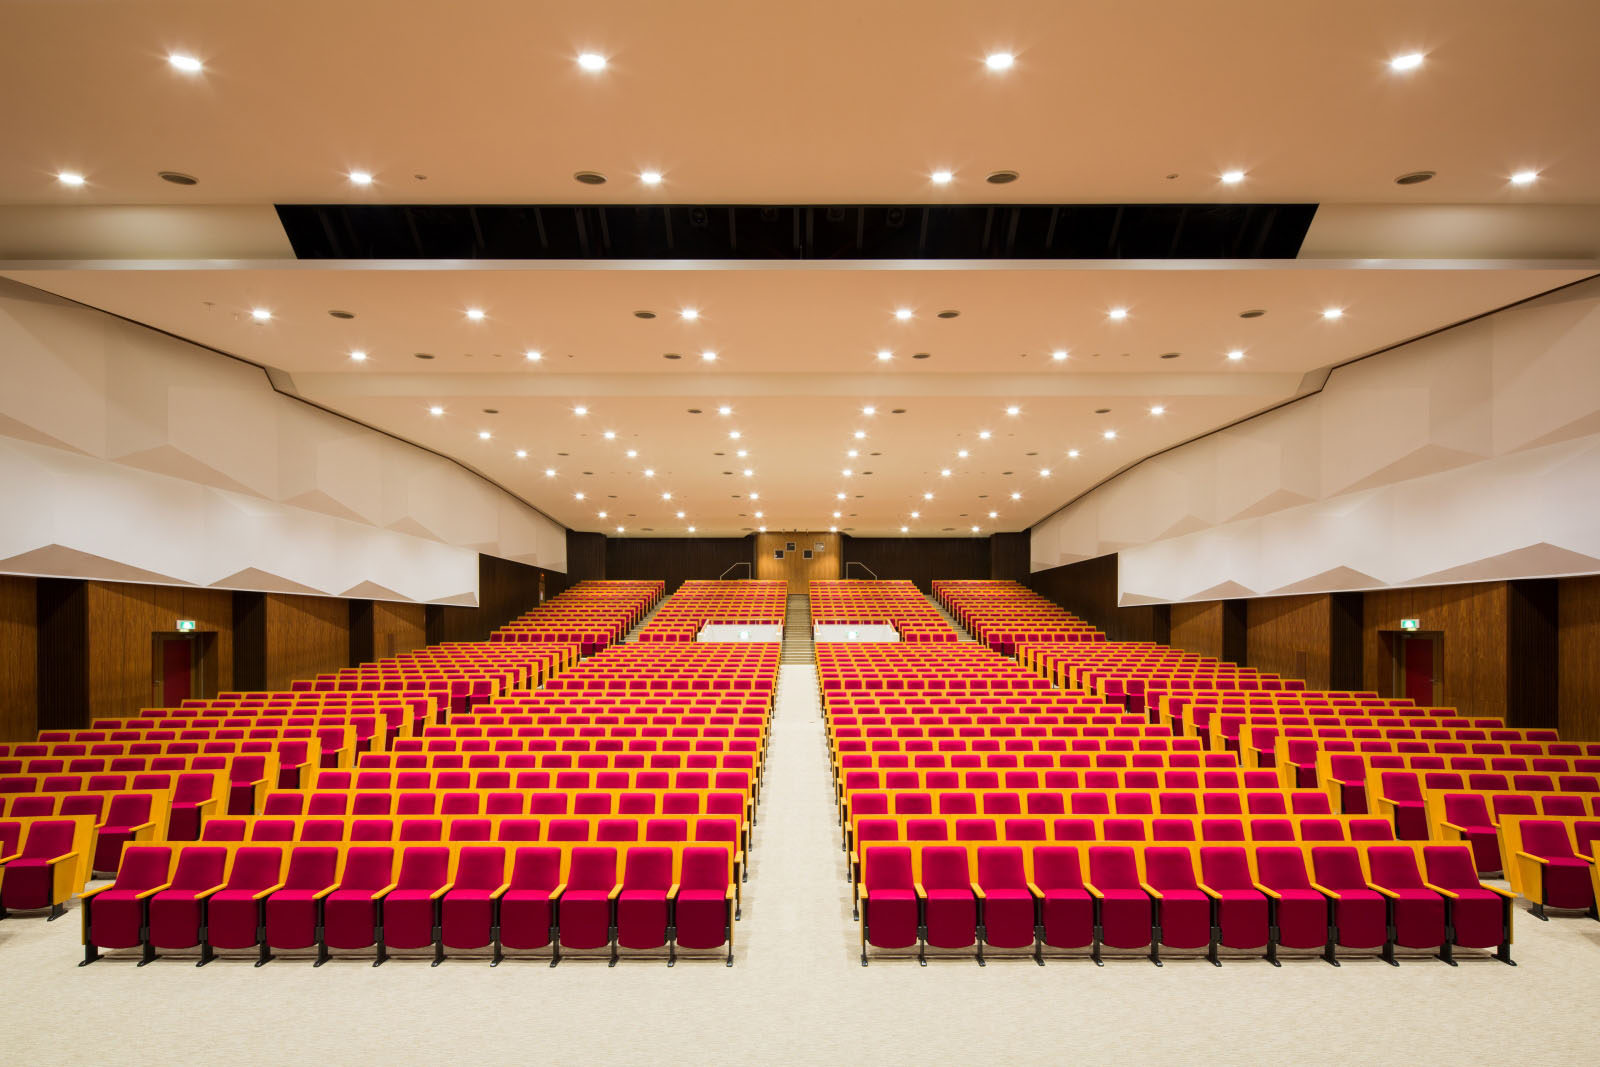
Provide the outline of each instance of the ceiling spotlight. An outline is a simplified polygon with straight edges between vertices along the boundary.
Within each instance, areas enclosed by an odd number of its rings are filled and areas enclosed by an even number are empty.
[[[946,170],[936,170],[930,176],[930,180],[936,184],[944,185],[950,183],[953,179],[953,172]]]
[[[620,534],[625,532],[625,528],[619,525],[615,528],[616,532]]]
[[[758,527],[758,532],[766,532],[766,526],[762,525]]]
[[[603,437],[608,440],[612,440],[615,439],[616,435],[614,431],[608,430],[603,433]]]
[[[996,519],[998,516],[998,511],[990,511],[987,516],[992,519]]]
[[[56,175],[59,183],[72,187],[79,187],[85,185],[85,179],[83,175],[75,172],[60,172]]]
[[[605,69],[607,65],[607,58],[596,53],[582,53],[577,58],[578,65],[585,71],[597,72]]]
[[[887,362],[893,358],[893,353],[889,350],[879,350],[877,353],[877,359],[881,362]]]
[[[1009,406],[1005,409],[1005,413],[1009,416],[1017,416],[1020,412],[1020,408],[1016,406]]]
[[[1116,430],[1105,430],[1102,437],[1107,440],[1112,440],[1116,438],[1117,434]]]
[[[862,408],[863,415],[868,416],[873,416],[876,412],[875,406],[867,405]]]
[[[1511,175],[1510,180],[1513,184],[1521,186],[1529,185],[1536,181],[1539,176],[1538,172],[1529,170],[1524,170]]]
[[[859,458],[859,450],[852,449],[847,451],[847,456],[850,458]]]
[[[842,492],[838,492],[835,499],[842,500],[846,499],[846,494]]]
[[[557,473],[555,469],[551,468],[547,468],[544,473],[546,477],[554,477]]]
[[[665,492],[661,494],[662,500],[666,501],[670,501],[672,498],[672,494],[669,492]]]
[[[733,430],[729,432],[729,438],[737,440],[741,438],[741,432],[737,430]]]
[[[831,516],[836,519],[842,517],[842,513],[839,511],[834,511]]]
[[[915,510],[910,513],[910,517],[913,519],[916,519],[920,518],[920,512]]]
[[[1080,454],[1079,450],[1073,449],[1069,450],[1067,454],[1068,458],[1074,459],[1078,458]]]
[[[1244,354],[1242,350],[1232,350],[1227,353],[1227,358],[1232,361],[1242,360]]]
[[[717,409],[719,415],[724,416],[730,415],[732,410],[730,406],[723,405]]]
[[[896,319],[902,321],[910,320],[913,316],[913,311],[909,308],[897,308],[894,313]]]
[[[902,533],[906,533],[910,530],[908,526],[902,525],[901,530]]]
[[[744,449],[736,450],[736,458],[746,458],[748,454],[748,451]]]
[[[197,58],[186,54],[172,53],[167,57],[170,66],[177,70],[187,73],[196,73],[203,70],[203,63]]]
[[[1419,52],[1411,52],[1392,57],[1389,62],[1390,69],[1399,72],[1409,71],[1419,68],[1424,60],[1424,54]]]
[[[469,308],[466,312],[466,316],[469,320],[476,321],[482,321],[485,317],[485,313],[483,309],[479,308]]]
[[[371,185],[373,181],[373,177],[369,172],[361,171],[351,171],[348,175],[348,180],[353,184],[360,186],[366,186]]]
[[[931,500],[934,498],[934,494],[931,492],[925,492],[923,495],[924,500]]]
[[[849,468],[846,468],[841,471],[843,477],[847,478],[853,476],[853,470]]]
[[[676,517],[680,519],[685,518],[686,513],[683,511],[676,512]]]
[[[531,362],[538,362],[542,360],[542,353],[537,350],[528,350],[525,355],[527,360]]]
[[[945,469],[941,469],[940,474],[943,477],[951,477],[951,470],[947,468]]]
[[[638,450],[628,449],[625,454],[627,458],[636,458],[638,454],[637,451]]]
[[[478,436],[480,440],[487,440],[491,439],[491,432],[484,430],[486,431],[479,431]]]
[[[968,458],[969,452],[963,449],[958,451],[958,458]]]
[[[978,533],[981,527],[974,525],[970,527],[972,533]]]
[[[863,439],[866,435],[865,431],[861,430],[856,430],[853,435],[855,439]]]
[[[742,475],[747,478],[753,477],[753,470],[748,468],[747,468],[742,471]]]
[[[764,517],[764,512],[759,510],[754,512],[754,517],[759,519]]]
[[[251,310],[251,315],[254,320],[258,322],[263,322],[270,321],[273,316],[272,312],[268,309],[262,308],[256,308]]]
[[[1021,496],[1021,492],[1012,492],[1010,496],[1012,500],[1020,500]]]
[[[829,532],[837,532],[838,528],[832,525],[829,528]]]
[[[523,459],[527,458],[527,454],[526,450],[517,450],[515,454],[516,458]]]
[[[442,416],[444,413],[444,409],[440,406],[432,406],[428,409],[431,416]]]
[[[1322,315],[1325,320],[1336,320],[1341,318],[1344,313],[1343,309],[1338,307],[1330,307],[1323,310]]]
[[[753,492],[749,494],[749,499],[754,500],[760,500],[760,492]]]
[[[714,362],[717,358],[717,354],[715,351],[707,350],[702,352],[701,357],[704,362]]]
[[[585,416],[588,414],[588,410],[586,406],[579,405],[574,407],[573,413],[578,416]]]
[[[582,491],[574,493],[574,499],[581,501],[585,499],[585,495]]]
[[[359,350],[355,350],[350,352],[350,357],[353,361],[362,362],[367,359],[367,352]]]
[[[1003,52],[996,52],[986,56],[985,63],[989,70],[1000,71],[1010,69],[1014,63],[1014,57],[1011,53]]]
[[[1052,359],[1058,362],[1067,360],[1068,356],[1068,352],[1065,350],[1057,350],[1052,353]]]
[[[1047,478],[1051,476],[1051,472],[1049,468],[1044,468],[1039,471],[1040,476]]]
[[[1108,317],[1114,320],[1124,320],[1128,314],[1128,310],[1124,307],[1112,307],[1108,313]]]
[[[682,319],[688,321],[693,321],[698,319],[699,313],[697,309],[692,307],[681,308],[680,314]]]
[[[982,440],[987,440],[991,438],[991,434],[990,431],[985,430],[979,432],[978,437]]]
[[[642,473],[644,477],[649,478],[653,478],[655,473],[653,469],[646,468]]]
[[[1154,405],[1149,410],[1151,415],[1158,416],[1165,414],[1165,409],[1163,405]]]
[[[1241,183],[1245,175],[1243,171],[1239,170],[1231,170],[1225,172],[1220,175],[1220,180],[1225,184],[1236,184]]]
[[[661,183],[662,179],[662,175],[656,171],[648,170],[640,173],[640,178],[641,182],[647,185],[657,185]]]
[[[608,517],[608,513],[602,510],[597,513],[597,518],[604,519]]]
[[[692,533],[696,533],[696,527],[691,525],[687,527],[687,532]]]

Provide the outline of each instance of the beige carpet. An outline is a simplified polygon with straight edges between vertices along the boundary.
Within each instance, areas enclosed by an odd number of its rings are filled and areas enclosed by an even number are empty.
[[[1432,960],[1405,961],[1399,969],[1357,960],[1339,968],[1293,959],[1279,971],[1258,960],[1228,961],[1223,968],[1172,958],[1163,970],[1133,959],[1097,969],[1086,961],[992,963],[986,970],[965,959],[858,964],[811,666],[785,666],[735,967],[687,959],[671,970],[655,960],[605,964],[571,959],[552,971],[542,962],[453,960],[438,969],[400,958],[376,970],[363,960],[338,960],[316,971],[307,960],[281,959],[257,971],[244,961],[220,960],[201,970],[178,958],[137,970],[131,960],[109,959],[80,970],[77,912],[53,924],[31,917],[0,921],[0,1059],[9,1064],[77,1062],[429,1064],[546,1060],[560,1064],[757,1062],[927,1065],[992,1060],[1040,1064],[1118,1058],[1131,1062],[1593,1063],[1600,1052],[1600,923],[1571,917],[1543,924],[1522,913],[1515,950],[1520,967],[1470,959],[1454,970]]]

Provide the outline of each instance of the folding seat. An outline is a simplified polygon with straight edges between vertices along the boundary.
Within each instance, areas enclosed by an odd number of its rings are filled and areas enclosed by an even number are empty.
[[[933,803],[932,794],[919,792],[915,793],[893,793],[894,811],[895,815],[928,815],[933,813]]]
[[[1499,846],[1498,829],[1491,819],[1483,795],[1476,793],[1450,793],[1443,796],[1444,816],[1442,827],[1453,832],[1470,845],[1478,875],[1499,874],[1503,869]]]
[[[1305,841],[1341,841],[1347,839],[1345,824],[1337,817],[1306,818],[1299,821],[1300,838]]]
[[[482,801],[481,795],[475,792],[449,792],[442,795],[439,811],[441,815],[475,815],[480,814]]]
[[[1563,817],[1583,816],[1587,814],[1582,797],[1575,795],[1565,795],[1561,796],[1544,796],[1539,798],[1540,814],[1548,816]]]
[[[306,842],[316,841],[337,842],[344,840],[346,829],[345,819],[336,817],[308,817],[300,823],[299,840]],[[380,829],[375,829],[374,833],[383,833],[387,835],[376,839],[387,841],[392,837],[392,827],[386,824]],[[352,838],[355,833],[352,826]]]
[[[273,816],[296,816],[307,813],[307,798],[301,793],[278,792],[270,794],[265,800],[261,814]],[[309,814],[344,814],[346,795],[342,793],[313,793],[310,798]],[[328,810],[335,807],[339,810]]]
[[[902,949],[918,943],[920,956],[923,931],[910,847],[875,845],[865,850],[861,883],[857,890],[861,920],[861,964],[868,966],[867,948]]]
[[[1080,776],[1078,770],[1065,767],[1046,771],[1044,777],[1044,789],[1077,789],[1080,784]]]
[[[923,943],[939,948],[954,949],[968,947],[976,942],[977,905],[968,864],[968,851],[962,846],[935,846],[923,848],[921,879],[916,888],[923,910]],[[925,963],[925,956],[919,953],[919,960]]]
[[[908,818],[905,824],[905,839],[911,841],[948,841],[949,824],[945,818]]]
[[[1448,939],[1441,947],[1441,957],[1453,964],[1452,947],[1494,948],[1498,959],[1514,966],[1510,953],[1514,893],[1481,884],[1476,873],[1473,854],[1467,847],[1458,845],[1425,845],[1422,850],[1426,876],[1426,886],[1444,897],[1445,921]]]
[[[26,801],[36,801],[41,803],[41,815],[57,814],[61,816],[91,815],[97,824],[103,821],[105,796],[97,794],[80,794],[61,797],[58,811],[52,813],[48,806],[52,798],[38,797],[28,797],[18,798],[18,805],[13,806],[13,817],[23,817],[28,814]]]
[[[587,842],[590,838],[590,819],[574,817],[566,818],[558,817],[547,820],[544,840],[555,842]]]
[[[1160,813],[1170,815],[1192,815],[1199,814],[1198,799],[1195,793],[1189,792],[1164,792],[1157,795],[1157,805]]]
[[[444,821],[439,817],[422,817],[420,818],[408,818],[399,820],[399,830],[394,839],[400,842],[437,842],[443,840],[444,832]]]
[[[323,936],[319,945],[319,963],[325,960],[327,948],[358,949],[376,945],[377,952],[374,966],[381,964],[386,957],[382,924],[382,899],[393,887],[395,849],[388,845],[359,845],[347,849],[343,871],[337,886],[323,901]]]
[[[319,945],[319,962],[326,957],[321,948],[324,898],[337,888],[338,847],[329,845],[297,845],[292,849],[282,885],[265,900],[263,960],[270,959],[270,949],[298,949]]]
[[[1508,816],[1523,815],[1538,815],[1537,802],[1534,797],[1517,794],[1502,794],[1491,795],[1491,804],[1496,822],[1503,822]]]
[[[1001,840],[1014,841],[1048,841],[1046,825],[1043,819],[1037,818],[1013,817],[1004,819]]]
[[[285,842],[294,840],[297,833],[297,825],[295,819],[261,816],[254,819],[250,825],[249,840],[260,842]]]
[[[1563,792],[1595,793],[1600,791],[1600,778],[1594,775],[1565,774],[1558,776],[1558,787]]]
[[[440,930],[440,900],[451,886],[449,879],[450,849],[446,846],[414,845],[402,850],[399,873],[394,876],[392,886],[373,898],[374,937],[377,949],[374,967],[385,962],[388,948],[417,949],[433,945],[435,963],[443,960],[443,949]],[[330,896],[327,906],[330,912],[334,911],[341,897],[342,890]],[[382,867],[382,876],[387,879],[390,868]],[[375,857],[374,869],[380,869]]]
[[[1021,794],[1014,792],[996,792],[987,792],[982,795],[982,811],[988,815],[1014,815],[1022,813],[1022,805]]]
[[[183,949],[201,946],[201,967],[213,957],[206,933],[209,898],[227,886],[224,877],[228,856],[226,848],[218,846],[191,845],[180,850],[169,886],[148,899],[144,964],[155,958],[156,949]]]
[[[100,959],[100,948],[122,949],[142,945],[144,949],[140,966],[155,958],[149,943],[149,899],[168,886],[173,850],[169,845],[133,845],[128,848],[125,864],[118,871],[114,882],[82,894],[85,956],[80,967]]]
[[[1391,815],[1396,835],[1400,840],[1425,840],[1428,836],[1427,822],[1421,786],[1415,772],[1384,770],[1379,777],[1379,788],[1376,802],[1379,814]]]
[[[1065,798],[1063,794],[1058,792],[1030,792],[1025,795],[1025,807],[1028,814],[1033,815],[1059,815],[1065,813]]]
[[[617,849],[613,846],[582,846],[572,849],[568,876],[559,903],[559,943],[561,947],[585,950],[598,948],[613,943],[615,936],[615,918],[612,906],[617,888]]]
[[[998,839],[995,821],[990,818],[958,818],[955,822],[955,831],[953,840],[963,842],[994,841]]]
[[[236,850],[225,883],[205,900],[200,926],[201,964],[212,958],[214,949],[258,948],[260,952],[257,966],[269,960],[264,937],[266,897],[281,887],[280,874],[283,862],[283,849],[277,846],[246,846]]]
[[[1392,933],[1388,920],[1386,899],[1371,886],[1363,872],[1359,850],[1350,845],[1320,845],[1310,849],[1316,888],[1332,901],[1333,941],[1339,946],[1356,949],[1381,949],[1385,962],[1394,963]]]
[[[494,963],[498,965],[503,947],[522,950],[552,947],[551,967],[559,961],[559,946],[556,942],[562,853],[560,848],[525,846],[517,848],[513,856],[511,876],[505,882],[506,888],[500,897]],[[612,853],[612,881],[615,873],[614,851],[608,848],[600,851]]]
[[[115,872],[124,844],[138,839],[147,839],[156,833],[156,824],[151,818],[153,798],[150,793],[127,793],[111,797],[104,823],[97,829],[92,868],[94,872]]]
[[[1071,794],[1071,812],[1076,815],[1101,815],[1110,814],[1111,810],[1108,795],[1102,792],[1076,792]]]
[[[1341,811],[1345,814],[1366,814],[1368,810],[1365,779],[1366,768],[1363,756],[1348,754],[1332,754],[1330,758],[1330,775],[1338,789]]]
[[[1424,948],[1441,947],[1440,958],[1449,962],[1446,909],[1444,897],[1426,884],[1417,864],[1416,852],[1409,846],[1375,846],[1366,852],[1371,871],[1370,885],[1388,901],[1389,959],[1395,945],[1408,948]]]
[[[1276,945],[1271,933],[1269,900],[1251,876],[1247,852],[1243,847],[1206,845],[1199,849],[1201,869],[1200,888],[1213,902],[1214,937],[1212,959],[1216,963],[1216,945],[1237,949],[1252,949],[1267,946],[1267,959],[1277,966]]]
[[[1105,818],[1102,822],[1103,840],[1108,841],[1146,841],[1146,824],[1143,819],[1128,817]]]
[[[1322,948],[1324,959],[1337,967],[1331,901],[1315,887],[1306,871],[1304,854],[1299,846],[1260,846],[1255,853],[1258,876],[1256,885],[1269,899],[1269,921],[1271,933],[1270,958],[1275,960],[1277,947],[1297,949]]]
[[[1250,818],[1250,839],[1255,842],[1276,841],[1295,841],[1295,822],[1288,818],[1264,816]]]
[[[1372,817],[1370,818],[1350,818],[1349,823],[1349,838],[1353,841],[1390,841],[1395,839],[1393,827],[1384,818]]]
[[[1135,948],[1153,944],[1154,911],[1152,899],[1140,885],[1134,848],[1120,845],[1093,845],[1088,848],[1089,877],[1084,887],[1095,897],[1098,907],[1097,935],[1093,955],[1098,963],[1102,945],[1118,948]],[[1160,962],[1152,947],[1152,962]]]
[[[528,814],[533,815],[563,815],[567,814],[569,803],[569,794],[562,792],[531,793],[528,798]]]
[[[1151,961],[1160,964],[1160,946],[1183,950],[1208,946],[1208,959],[1218,967],[1216,930],[1213,924],[1211,899],[1200,887],[1195,876],[1192,851],[1182,846],[1150,846],[1143,851],[1145,877],[1141,885],[1153,902],[1153,926],[1150,937]]]
[[[1290,794],[1290,811],[1295,815],[1329,815],[1333,814],[1330,802],[1326,794],[1319,791],[1298,790]]]
[[[680,880],[669,895],[670,923],[674,936],[671,952],[675,957],[676,948],[709,949],[728,945],[726,965],[731,967],[733,960],[734,887],[729,883],[728,856],[724,849],[702,846],[683,849]],[[619,928],[622,906],[619,900]]]
[[[1533,914],[1543,920],[1549,918],[1544,914],[1547,907],[1563,909],[1586,909],[1592,917],[1598,917],[1594,885],[1594,859],[1575,852],[1566,826],[1560,822],[1533,819],[1523,821],[1520,828],[1522,848],[1513,856],[1520,879],[1522,892],[1532,903]]]
[[[1199,775],[1193,770],[1169,770],[1163,774],[1163,787],[1170,790],[1193,790],[1199,788]]]
[[[1484,772],[1482,773],[1469,773],[1467,789],[1477,792],[1503,791],[1509,789],[1508,780],[1504,774]]]
[[[1246,794],[1246,803],[1247,811],[1252,815],[1281,815],[1288,814],[1287,800],[1282,792],[1251,792]]]

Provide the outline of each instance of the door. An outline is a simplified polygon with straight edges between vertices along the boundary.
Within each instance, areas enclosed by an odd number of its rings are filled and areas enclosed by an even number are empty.
[[[162,640],[161,657],[161,679],[162,707],[176,707],[193,695],[193,642],[185,636],[171,636]]]
[[[1434,707],[1437,678],[1437,642],[1434,636],[1406,635],[1403,640],[1401,661],[1402,681],[1402,694],[1421,707]]]

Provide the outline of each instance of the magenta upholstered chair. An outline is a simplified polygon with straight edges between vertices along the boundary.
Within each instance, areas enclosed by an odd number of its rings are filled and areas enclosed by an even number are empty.
[[[617,878],[617,849],[613,846],[582,846],[572,849],[565,889],[560,898],[558,923],[560,947],[587,951],[610,945],[614,939],[615,917],[613,905],[620,888]]]
[[[1470,846],[1478,875],[1497,874],[1503,870],[1497,830],[1490,817],[1485,799],[1480,793],[1450,793],[1443,797],[1444,815],[1443,826],[1459,835]]]
[[[1022,849],[1013,845],[994,845],[977,848],[977,867],[979,960],[985,945],[1005,949],[1032,947],[1036,960],[1042,967],[1035,900],[1029,888]]]
[[[1252,880],[1246,849],[1238,846],[1203,845],[1199,850],[1201,869],[1201,887],[1213,901],[1213,913],[1218,941],[1223,946],[1235,949],[1250,949],[1267,946],[1269,959],[1277,963],[1270,936],[1268,899]]]
[[[396,839],[401,842],[437,842],[443,840],[444,830],[444,821],[441,817],[426,816],[400,819]]]
[[[246,834],[246,823],[245,819],[221,816],[206,821],[202,827],[201,840],[209,842],[234,841],[244,841]]]
[[[1320,791],[1298,790],[1290,794],[1291,812],[1296,815],[1332,815],[1332,809],[1327,794]]]
[[[1144,887],[1154,901],[1154,928],[1151,939],[1151,959],[1158,961],[1160,945],[1182,950],[1207,947],[1209,961],[1220,967],[1212,917],[1212,901],[1200,888],[1196,878],[1191,850],[1182,846],[1151,846],[1144,851],[1145,874]]]
[[[345,839],[346,821],[338,817],[308,817],[301,823],[299,841],[304,842],[339,842]],[[390,836],[374,838],[383,841],[391,840],[392,835],[392,825],[390,825]],[[354,828],[352,824],[352,839],[354,839]],[[375,828],[372,833],[382,832]]]
[[[1207,815],[1244,815],[1244,809],[1241,796],[1236,792],[1207,792],[1201,794],[1201,803],[1202,811]]]
[[[1064,793],[1058,792],[1032,792],[1027,794],[1025,806],[1028,814],[1041,816],[1050,815],[1063,815],[1066,810]]]
[[[1114,809],[1118,815],[1152,815],[1155,811],[1152,795],[1146,792],[1116,792],[1114,796]]]
[[[1452,938],[1441,947],[1441,958],[1453,963],[1452,946],[1481,949],[1494,948],[1499,960],[1515,966],[1510,954],[1514,893],[1481,884],[1475,866],[1475,856],[1467,845],[1425,845],[1422,849],[1428,887],[1443,895],[1445,903],[1445,924]]]
[[[1246,840],[1244,822],[1241,818],[1209,817],[1201,820],[1200,840],[1211,842],[1234,841],[1242,841]]]
[[[1357,754],[1336,753],[1330,756],[1330,775],[1338,787],[1343,814],[1366,814],[1368,810],[1365,785],[1366,765],[1363,757]]]
[[[1157,796],[1157,807],[1162,814],[1169,815],[1199,815],[1198,797],[1192,792],[1163,792]]]
[[[1071,810],[1074,815],[1105,815],[1111,813],[1110,799],[1105,792],[1082,791],[1070,794],[1071,804]]]
[[[236,755],[229,761],[229,787],[228,814],[249,815],[255,812],[255,797],[258,788],[269,784],[266,779],[266,761],[263,755]]]
[[[104,823],[100,826],[96,836],[92,869],[96,872],[115,872],[124,845],[139,832],[155,828],[151,816],[153,796],[148,793],[126,793],[113,796],[108,807]]]
[[[1545,908],[1588,909],[1592,917],[1597,912],[1592,877],[1593,860],[1575,852],[1565,824],[1553,821],[1525,820],[1521,825],[1522,848],[1514,857],[1520,874],[1524,893],[1532,902],[1532,910],[1536,917],[1546,920]]]
[[[360,845],[350,847],[346,852],[343,871],[336,889],[326,897],[323,906],[323,933],[322,948],[361,949],[377,945],[378,950],[374,966],[383,962],[384,956],[380,927],[380,901],[392,887],[394,848],[389,845]]]
[[[1097,845],[1088,847],[1089,875],[1085,886],[1098,902],[1100,936],[1096,948],[1101,944],[1116,948],[1135,948],[1150,945],[1152,949],[1152,962],[1161,963],[1152,943],[1154,920],[1153,900],[1141,886],[1134,849],[1128,846]]]
[[[956,845],[934,845],[923,848],[921,859],[921,876],[919,896],[922,901],[925,944],[947,949],[964,948],[976,943],[977,904],[972,885],[967,848]]]
[[[450,849],[443,845],[414,845],[402,850],[399,873],[394,876],[394,887],[377,901],[378,953],[375,966],[385,961],[388,948],[417,949],[433,945],[435,963],[442,959],[442,945],[436,936],[439,923],[439,901],[448,886]]]
[[[543,831],[543,821],[537,818],[509,818],[501,821],[498,830],[498,840],[504,842],[536,842],[542,839]]]
[[[262,814],[278,816],[298,816],[307,810],[307,800],[303,794],[280,792],[269,794],[264,803]],[[347,804],[347,795],[339,792],[313,793],[310,798],[309,814],[344,815]]]
[[[1429,835],[1422,791],[1417,775],[1410,771],[1386,770],[1380,773],[1379,796],[1379,809],[1381,813],[1385,807],[1391,808],[1395,834],[1399,840],[1425,840]]]
[[[472,841],[483,842],[491,840],[493,827],[490,818],[459,817],[452,820],[448,829],[447,839],[452,842]]]
[[[323,899],[337,887],[338,848],[330,845],[297,845],[292,849],[282,887],[267,897],[264,915],[265,949],[299,949],[309,947],[321,941]],[[319,946],[319,961],[325,957]]]
[[[1083,883],[1080,855],[1076,846],[1036,846],[1033,855],[1033,883],[1031,887],[1039,904],[1040,939],[1045,947],[1073,949],[1097,945],[1097,910],[1094,899]]]
[[[264,935],[266,897],[281,886],[280,875],[283,868],[283,849],[278,846],[245,846],[236,849],[225,887],[211,896],[206,907],[203,955],[209,956],[212,949],[241,949],[255,947],[259,952],[258,966],[270,960]]]
[[[894,810],[895,815],[928,815],[933,813],[933,799],[932,794],[924,792],[905,792],[893,794]]]
[[[1295,840],[1295,825],[1293,819],[1263,816],[1250,818],[1250,839],[1257,842],[1278,841],[1286,842]]]
[[[585,842],[589,840],[589,820],[581,818],[553,818],[547,821],[544,840],[552,842]]]
[[[505,876],[506,848],[501,845],[472,845],[462,848],[454,880],[440,899],[438,948],[435,964],[444,957],[444,948],[471,950],[484,948],[496,940],[501,895],[510,887]]]
[[[647,818],[645,825],[644,840],[651,842],[688,842],[688,822],[686,818],[677,817],[673,818]]]
[[[875,845],[865,849],[860,894],[861,932],[861,960],[863,967],[868,965],[867,947],[899,949],[920,943],[921,927],[919,906],[913,876],[911,850],[904,846]]]
[[[1357,817],[1349,819],[1349,840],[1354,841],[1395,841],[1395,829],[1389,821],[1381,817],[1373,816],[1371,817]]]
[[[80,965],[87,965],[100,958],[100,948],[122,949],[144,944],[141,966],[155,957],[148,943],[149,899],[167,885],[172,851],[168,845],[132,845],[112,884],[82,894],[85,958]]]
[[[603,842],[636,842],[639,837],[639,819],[631,817],[625,818],[603,818],[597,821],[595,833],[595,840]]]
[[[149,950],[202,947],[200,966],[211,960],[212,954],[205,942],[204,929],[209,898],[224,887],[228,853],[226,847],[211,845],[190,845],[180,850],[170,885],[149,900],[147,945]]]
[[[1304,854],[1299,846],[1262,846],[1256,850],[1258,877],[1257,885],[1271,901],[1270,921],[1275,934],[1274,949],[1279,946],[1297,949],[1323,948],[1325,959],[1337,966],[1332,937],[1331,907],[1328,899],[1314,887],[1306,870]]]
[[[1416,852],[1408,845],[1372,846],[1367,855],[1371,873],[1370,884],[1388,900],[1392,944],[1412,949],[1442,947],[1448,944],[1444,896],[1427,886],[1418,865]]]
[[[203,820],[216,814],[212,775],[205,773],[183,773],[175,776],[169,816],[168,839],[175,841],[193,841],[198,839]]]
[[[1315,886],[1331,899],[1336,945],[1356,949],[1382,948],[1385,961],[1392,962],[1392,945],[1389,934],[1386,900],[1367,881],[1363,873],[1358,849],[1348,845],[1313,846],[1311,853]]]
[[[623,876],[615,907],[615,936],[612,942],[612,965],[614,965],[618,949],[645,950],[658,948],[668,943],[669,910],[668,891],[672,888],[673,852],[668,847],[638,846],[627,850],[623,860]]]
[[[250,825],[249,840],[261,842],[288,842],[296,839],[297,825],[293,818],[279,818],[262,816],[255,819]]]
[[[1246,795],[1247,809],[1250,815],[1284,815],[1288,813],[1286,798],[1282,792],[1251,792]]]
[[[673,956],[677,946],[694,949],[710,949],[727,945],[726,965],[732,967],[733,958],[734,886],[730,883],[728,850],[720,847],[693,846],[683,849],[680,883],[672,902]]]

